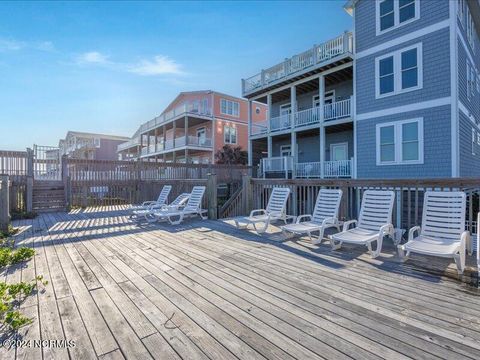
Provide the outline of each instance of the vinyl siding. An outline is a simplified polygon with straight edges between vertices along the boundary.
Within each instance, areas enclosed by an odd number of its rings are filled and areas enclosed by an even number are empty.
[[[422,28],[431,25],[449,18],[449,8],[448,1],[430,0],[420,0],[420,18],[414,21],[387,32],[378,36],[376,34],[376,6],[375,1],[369,0],[361,0],[356,4],[355,13],[356,51],[359,52],[378,45]]]
[[[372,119],[357,121],[357,174],[358,178],[404,178],[451,177],[451,110],[449,105],[439,107],[388,116]],[[412,165],[390,165],[376,166],[376,124],[387,122],[417,118],[423,116],[424,136],[424,164]]]
[[[460,111],[459,121],[460,161],[460,176],[463,177],[480,176],[480,147],[475,138],[475,143],[472,145],[472,129],[475,129],[476,134],[480,133],[480,129],[476,126]],[[473,151],[475,154],[472,153],[472,149]]]
[[[449,29],[446,28],[377,53],[356,60],[357,85],[357,114],[360,114],[383,109],[415,103],[419,101],[426,101],[450,96],[450,68],[449,43]],[[423,88],[405,93],[390,96],[379,99],[375,99],[375,58],[421,42],[423,49]],[[442,43],[442,47],[437,45]]]

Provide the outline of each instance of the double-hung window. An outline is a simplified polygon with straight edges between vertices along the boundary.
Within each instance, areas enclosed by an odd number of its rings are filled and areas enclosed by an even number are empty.
[[[220,109],[222,114],[227,115],[238,117],[239,117],[239,102],[223,99],[221,99],[221,104]]]
[[[377,165],[419,164],[423,163],[423,118],[406,120],[388,123],[377,124],[376,129],[376,161]]]
[[[224,127],[224,143],[227,144],[236,144],[237,142],[237,128],[232,126],[226,125]]]
[[[376,68],[376,98],[379,98],[400,93],[414,90],[422,88],[423,84],[422,63],[422,43],[376,58],[375,64]]]
[[[474,68],[467,59],[466,63],[467,81],[467,97],[470,101],[474,95],[474,92],[476,85],[475,86],[476,80],[476,72]]]
[[[419,18],[419,0],[377,0],[376,4],[376,33],[379,35],[415,20]]]

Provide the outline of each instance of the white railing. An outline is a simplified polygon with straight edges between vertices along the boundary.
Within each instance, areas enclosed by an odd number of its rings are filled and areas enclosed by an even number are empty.
[[[164,149],[166,150],[173,149],[174,147],[173,139],[169,139],[165,141],[165,144]]]
[[[125,142],[118,145],[117,147],[117,151],[120,151],[125,150],[134,146],[138,146],[140,143],[140,137],[138,136],[135,137]]]
[[[273,131],[277,131],[286,129],[291,127],[291,117],[290,113],[285,115],[278,116],[276,117],[272,117],[270,120],[270,130]]]
[[[141,155],[147,155],[148,153],[148,147],[143,147],[141,150]]]
[[[263,158],[261,162],[261,172],[264,178],[269,172],[285,172],[285,176],[288,177],[288,172],[292,171],[296,178],[321,178],[321,162],[316,162],[294,163],[293,157],[271,157],[269,158]],[[353,159],[348,160],[332,161],[324,161],[324,178],[348,178],[352,177],[353,163]]]
[[[325,161],[324,166],[324,178],[331,178],[352,177],[353,161],[351,158],[350,160],[330,161]]]
[[[196,136],[189,136],[188,139],[188,145],[203,147],[211,147],[212,145],[212,139],[210,138],[200,138]]]
[[[295,173],[297,178],[320,178],[321,176],[321,162],[308,162],[304,163],[297,163],[295,167],[296,167],[296,169]]]
[[[294,166],[293,157],[289,156],[283,157],[277,157],[263,158],[261,164],[261,171],[264,177],[267,172],[284,172],[288,175],[288,172],[293,170]]]
[[[181,115],[192,114],[204,116],[212,116],[212,106],[210,98],[204,98],[183,103],[183,104],[167,112],[163,113],[157,117],[141,125],[137,133],[143,133],[149,130],[153,129],[157,127],[161,124],[166,122],[176,117]]]
[[[320,121],[320,112],[318,107],[314,107],[316,108],[312,108],[296,112],[295,117],[295,127],[302,126],[310,125],[321,122]]]
[[[312,66],[329,60],[335,57],[348,52],[352,53],[353,49],[353,38],[351,32],[347,32],[335,38],[294,56],[255,75],[249,78],[242,80],[242,85],[243,95],[252,92],[272,83],[283,79],[297,72],[308,68]]]
[[[183,137],[179,137],[175,138],[175,148],[181,147],[186,145],[186,138],[184,135]]]
[[[258,121],[254,123],[252,123],[251,130],[251,135],[254,135],[266,133],[268,129],[267,122],[266,120],[262,121]]]
[[[329,120],[352,116],[351,115],[351,98],[343,100],[324,105],[324,120]]]

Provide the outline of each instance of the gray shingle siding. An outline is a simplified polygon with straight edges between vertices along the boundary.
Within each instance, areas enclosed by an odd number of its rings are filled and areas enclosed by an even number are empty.
[[[404,178],[451,177],[451,107],[448,105],[428,109],[365,120],[356,121],[357,131],[357,178]],[[376,166],[376,124],[386,122],[396,121],[416,118],[423,117],[424,135],[424,163],[416,165],[390,165]]]
[[[369,0],[360,0],[355,7],[355,22],[356,44],[356,51],[359,52],[378,45],[390,40],[444,20],[449,18],[449,8],[448,1],[430,0],[424,0],[420,1],[420,18],[408,24],[404,25],[380,35],[376,37],[376,6],[375,1]]]
[[[374,54],[356,60],[356,74],[357,114],[369,112],[418,102],[419,100],[426,101],[450,96],[450,71],[449,40],[449,29],[445,28],[416,39]],[[423,54],[423,88],[421,89],[378,99],[375,98],[375,59],[374,58],[422,42]]]
[[[459,127],[460,165],[459,163],[461,177],[480,176],[480,147],[478,144],[476,137],[475,141],[472,145],[472,129],[475,129],[475,137],[480,132],[476,126],[460,111],[459,120]]]

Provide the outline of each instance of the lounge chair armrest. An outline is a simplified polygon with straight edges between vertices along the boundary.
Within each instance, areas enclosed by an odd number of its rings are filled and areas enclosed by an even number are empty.
[[[324,226],[328,224],[336,224],[338,223],[338,219],[333,217],[329,218],[325,218],[322,222],[322,226]]]
[[[408,237],[408,241],[412,240],[414,237],[416,231],[418,233],[417,236],[420,235],[421,231],[421,227],[419,226],[414,226],[409,230]]]
[[[469,231],[464,231],[461,235],[461,241],[464,245],[469,255],[473,254],[472,253],[472,245],[470,233]]]
[[[301,222],[304,219],[310,219],[310,220],[312,219],[312,215],[308,215],[309,214],[305,215],[302,215],[298,216],[296,222],[297,224]]]
[[[266,214],[266,210],[264,209],[255,209],[257,210],[252,210],[250,214],[250,218],[251,217],[258,213],[259,214],[261,213]]]
[[[393,224],[389,223],[390,224],[385,224],[380,227],[379,232],[380,234],[384,234],[384,235],[388,234],[392,236],[393,236],[394,230]]]
[[[343,229],[342,231],[344,232],[348,230],[349,230],[350,226],[353,224],[355,224],[355,228],[358,222],[357,220],[349,220],[351,221],[346,221],[343,225]]]

